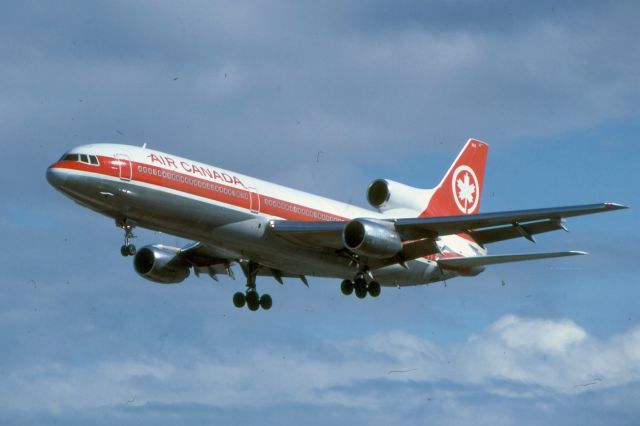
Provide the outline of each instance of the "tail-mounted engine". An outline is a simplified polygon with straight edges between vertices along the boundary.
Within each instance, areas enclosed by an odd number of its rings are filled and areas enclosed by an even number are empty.
[[[386,179],[379,179],[372,182],[369,186],[367,192],[367,199],[370,204],[381,212],[390,214],[398,217],[407,216],[415,216],[423,212],[427,206],[433,190],[415,188],[401,183]]]
[[[343,229],[342,237],[344,246],[356,254],[374,258],[386,258],[394,256],[402,250],[402,240],[395,230],[394,223],[370,219],[365,219],[359,218],[348,222]]]
[[[185,280],[190,275],[190,264],[179,255],[181,249],[159,244],[145,246],[138,251],[134,258],[134,267],[137,273],[144,278],[159,284],[177,284]]]

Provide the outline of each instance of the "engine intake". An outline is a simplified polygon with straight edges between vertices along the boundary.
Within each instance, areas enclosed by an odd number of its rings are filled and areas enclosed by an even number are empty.
[[[367,191],[367,199],[369,203],[380,211],[385,213],[389,213],[396,216],[413,216],[422,212],[427,206],[433,191],[431,190],[415,188],[404,184],[387,179],[377,179],[370,184]]]
[[[389,199],[391,194],[390,195],[389,185],[387,181],[382,179],[379,179],[372,182],[369,187],[367,193],[367,199],[370,204],[375,207],[378,208],[386,203]]]
[[[161,284],[178,284],[185,280],[190,274],[190,265],[179,255],[180,249],[162,245],[157,244],[145,246],[138,251],[134,258],[134,268],[139,275],[148,280]]]
[[[349,222],[344,226],[342,237],[344,246],[353,252],[357,254],[375,258],[387,258],[395,255],[402,250],[402,240],[395,230],[393,223],[371,219],[365,219],[359,218]]]

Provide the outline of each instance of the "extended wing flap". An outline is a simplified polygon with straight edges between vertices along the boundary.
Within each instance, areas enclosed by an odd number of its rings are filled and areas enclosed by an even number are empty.
[[[476,242],[482,245],[515,238],[523,237],[523,232],[527,235],[531,236],[542,233],[563,229],[566,229],[560,220],[551,219],[547,220],[534,222],[523,225],[519,225],[521,229],[517,226],[511,225],[497,227],[479,230],[474,230],[468,233]]]
[[[470,257],[449,258],[438,260],[438,265],[445,269],[458,270],[463,270],[490,265],[496,264],[534,260],[571,256],[588,254],[586,252],[578,251],[566,251],[562,252],[531,253],[521,254],[493,255]]]

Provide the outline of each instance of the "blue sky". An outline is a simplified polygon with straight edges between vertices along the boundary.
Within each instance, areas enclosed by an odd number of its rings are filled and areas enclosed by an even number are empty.
[[[4,161],[0,230],[5,239],[0,296],[0,424],[199,424],[215,421],[236,424],[533,424],[635,424],[640,416],[640,332],[637,191],[640,74],[638,2],[516,3],[441,0],[430,2],[144,2],[4,2],[0,22],[0,136]],[[579,249],[592,253],[586,257],[497,266],[474,278],[460,278],[441,285],[384,290],[381,298],[360,300],[341,296],[337,280],[311,279],[309,290],[296,281],[258,280],[260,288],[274,297],[274,309],[255,313],[233,308],[230,298],[243,282],[189,278],[182,286],[156,286],[139,278],[119,252],[122,235],[112,222],[77,206],[47,186],[44,169],[70,147],[93,142],[140,144],[363,206],[365,188],[372,179],[389,178],[420,187],[434,187],[468,137],[481,138],[490,144],[482,212],[609,201],[631,205],[631,210],[567,221],[570,231],[540,236],[536,245],[521,240],[490,246],[492,253]],[[140,230],[136,244],[177,243],[174,237]]]

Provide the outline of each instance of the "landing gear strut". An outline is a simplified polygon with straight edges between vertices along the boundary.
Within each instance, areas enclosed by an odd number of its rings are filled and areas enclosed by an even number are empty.
[[[130,240],[136,237],[133,233],[133,229],[135,226],[132,222],[127,219],[125,219],[122,223],[118,223],[118,226],[122,228],[125,232],[124,239],[124,245],[122,245],[120,251],[122,256],[132,256],[136,254],[136,249],[135,245],[131,244]]]
[[[246,304],[250,311],[255,311],[261,308],[264,310],[269,310],[272,306],[272,300],[271,296],[267,294],[259,295],[256,289],[256,278],[259,266],[257,263],[249,261],[244,269],[247,279],[247,283],[246,285],[247,289],[245,293],[240,292],[236,292],[233,297],[233,304],[238,308],[242,308]]]
[[[355,292],[356,297],[363,299],[368,294],[372,297],[378,297],[381,292],[381,286],[377,281],[373,280],[367,283],[365,279],[364,274],[360,273],[355,278],[353,281],[346,279],[341,282],[341,292],[345,295],[350,295]]]

